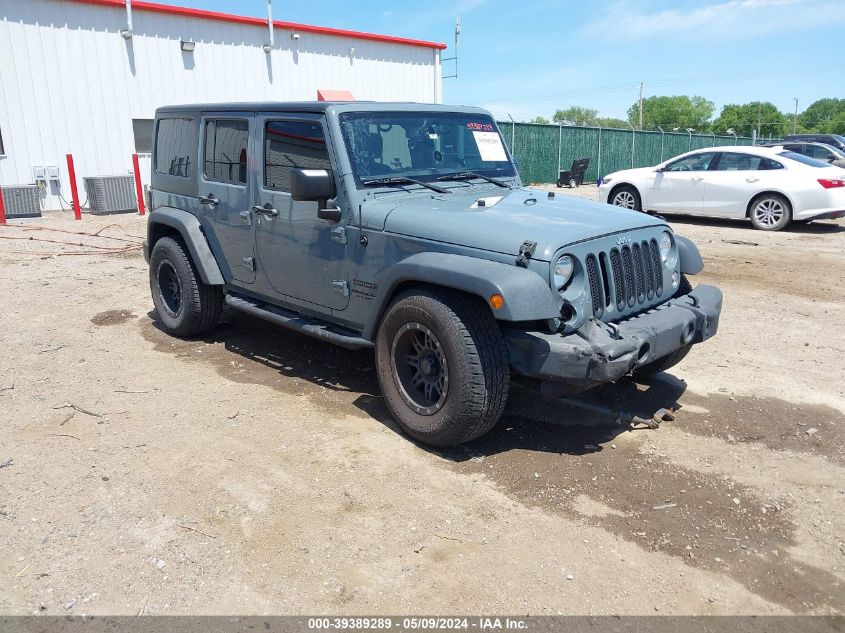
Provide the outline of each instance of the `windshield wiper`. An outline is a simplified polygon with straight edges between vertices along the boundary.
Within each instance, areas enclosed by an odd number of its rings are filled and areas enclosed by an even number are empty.
[[[445,175],[437,178],[438,181],[455,180],[466,180],[476,178],[478,178],[494,184],[500,187],[507,188],[511,188],[509,185],[499,180],[474,172],[465,172],[449,175]]]
[[[385,186],[405,184],[416,184],[427,188],[441,194],[450,193],[450,191],[436,185],[419,180],[407,177],[388,177],[386,178],[378,178],[363,180],[362,184],[366,186]]]

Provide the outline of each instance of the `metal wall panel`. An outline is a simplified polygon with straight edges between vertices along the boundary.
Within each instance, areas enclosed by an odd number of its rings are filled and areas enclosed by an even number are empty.
[[[275,29],[275,49],[268,55],[261,49],[269,37],[265,27],[134,10],[133,17],[134,38],[125,41],[118,32],[125,27],[125,10],[58,0],[0,0],[0,122],[7,156],[0,158],[0,184],[31,184],[33,165],[59,165],[61,186],[50,185],[42,194],[42,209],[60,208],[59,193],[68,201],[71,196],[64,155],[73,153],[80,192],[83,177],[130,172],[134,141],[132,119],[152,118],[159,105],[198,102],[313,100],[318,89],[348,89],[358,100],[441,102],[440,51],[431,48],[304,32],[294,41],[289,30]],[[142,157],[142,181],[149,185],[149,161]],[[192,54],[181,50],[180,39],[197,43]]]

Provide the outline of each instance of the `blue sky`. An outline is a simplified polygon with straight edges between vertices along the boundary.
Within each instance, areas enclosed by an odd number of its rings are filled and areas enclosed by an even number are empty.
[[[600,115],[624,118],[628,107],[638,99],[639,81],[645,82],[645,95],[699,94],[715,102],[718,110],[725,104],[761,100],[770,101],[786,112],[794,111],[794,97],[799,97],[799,111],[820,97],[845,97],[845,54],[843,50],[843,0],[612,0],[600,3],[569,0],[436,0],[380,2],[369,0],[306,2],[276,1],[273,6],[275,19],[396,35],[448,43],[444,57],[452,56],[455,15],[461,15],[460,77],[444,80],[444,102],[486,106],[502,117],[509,113],[519,121],[538,115],[550,117],[557,108],[578,105],[599,109]],[[255,16],[266,16],[266,0],[163,0],[174,4]]]

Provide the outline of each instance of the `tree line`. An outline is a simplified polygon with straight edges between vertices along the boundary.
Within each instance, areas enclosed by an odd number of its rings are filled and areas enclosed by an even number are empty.
[[[794,113],[782,113],[773,103],[757,101],[743,104],[729,104],[724,106],[718,116],[714,118],[715,104],[702,96],[652,96],[642,101],[642,124],[640,120],[640,101],[633,103],[627,112],[627,120],[598,116],[598,110],[579,106],[573,106],[555,111],[552,122],[570,125],[627,128],[686,132],[688,128],[696,133],[713,133],[723,135],[734,133],[739,136],[752,136],[755,130],[759,137],[780,137],[792,133],[825,133],[845,134],[845,99],[826,98],[815,101],[796,117]],[[545,117],[537,117],[530,122],[541,124],[551,124]]]

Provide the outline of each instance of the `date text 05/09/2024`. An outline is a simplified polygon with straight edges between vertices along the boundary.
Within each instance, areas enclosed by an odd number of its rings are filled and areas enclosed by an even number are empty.
[[[345,617],[323,618],[309,618],[307,623],[308,629],[317,631],[322,630],[372,630],[377,631],[404,630],[423,630],[432,631],[455,630],[528,630],[528,622],[524,619],[505,617],[488,617],[480,616],[471,618],[463,617],[406,617],[401,619],[385,617]]]

